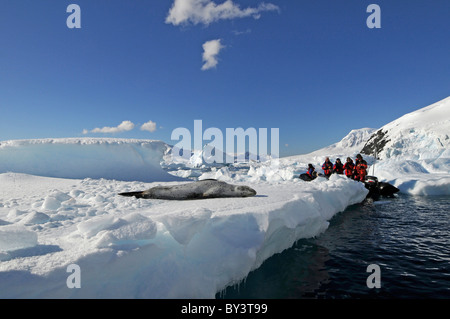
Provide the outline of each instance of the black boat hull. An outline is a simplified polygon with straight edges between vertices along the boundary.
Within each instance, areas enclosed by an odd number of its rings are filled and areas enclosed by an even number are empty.
[[[384,182],[379,182],[377,177],[373,176],[366,176],[364,184],[369,191],[368,196],[367,194],[366,199],[370,198],[374,200],[379,200],[380,197],[393,197],[395,193],[399,192],[398,188],[388,183]],[[305,181],[311,181],[316,178],[311,178],[308,174],[304,173],[305,174],[300,174],[299,178]]]
[[[377,178],[374,176],[366,176],[366,179],[364,183],[366,188],[370,191],[366,197],[366,198],[370,198],[374,200],[379,200],[380,197],[393,197],[395,193],[399,192],[398,188],[388,183],[384,182],[379,182]]]
[[[300,174],[299,178],[303,180],[304,181],[311,181],[315,178],[313,178],[309,175],[305,173],[301,174]]]

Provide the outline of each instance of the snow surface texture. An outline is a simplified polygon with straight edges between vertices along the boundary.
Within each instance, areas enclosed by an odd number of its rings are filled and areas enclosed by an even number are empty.
[[[126,182],[102,179],[59,179],[12,173],[0,174],[0,270],[0,298],[213,298],[217,292],[244,279],[250,271],[260,266],[262,262],[274,254],[290,247],[300,238],[316,236],[326,230],[330,219],[349,205],[362,202],[367,192],[363,185],[341,176],[335,176],[329,180],[319,178],[311,183],[300,181],[281,183],[262,182],[252,185],[259,192],[257,197],[190,201],[146,200],[116,196],[118,192],[150,188],[158,183]],[[66,282],[69,274],[66,269],[72,263],[81,268],[81,288],[68,289]]]
[[[167,150],[162,142],[101,139],[57,139],[51,140],[9,141],[1,143],[2,170],[7,172],[0,174],[0,298],[213,298],[217,292],[244,279],[249,273],[272,255],[290,247],[300,238],[316,236],[327,229],[329,219],[348,206],[362,201],[368,191],[361,184],[336,175],[330,180],[319,178],[311,184],[288,175],[290,171],[266,164],[254,168],[254,181],[251,185],[259,192],[256,197],[184,201],[147,200],[117,196],[121,192],[143,190],[160,184],[171,185],[167,180],[180,178],[166,173],[157,165]],[[248,168],[236,166],[219,170],[223,179],[232,180],[236,185],[247,176]],[[70,289],[67,284],[71,264],[79,265],[81,288]],[[120,175],[124,166],[136,181],[123,181],[130,177]],[[152,174],[146,175],[144,167]],[[213,173],[205,169],[205,174]]]

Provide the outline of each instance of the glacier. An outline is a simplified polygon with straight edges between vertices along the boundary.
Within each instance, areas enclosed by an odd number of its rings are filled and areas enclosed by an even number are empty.
[[[361,152],[380,159],[373,165],[371,172],[380,179],[390,183],[399,188],[401,192],[413,195],[450,195],[450,118],[449,114],[450,106],[450,96],[442,100],[407,114],[383,126],[368,139]]]

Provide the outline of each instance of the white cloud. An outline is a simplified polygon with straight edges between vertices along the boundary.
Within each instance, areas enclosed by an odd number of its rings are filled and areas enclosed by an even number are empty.
[[[203,66],[202,65],[202,70],[207,70],[213,68],[218,64],[217,56],[222,48],[226,47],[222,45],[220,39],[215,39],[217,40],[212,40],[208,41],[203,44],[203,61],[205,62]]]
[[[221,4],[217,4],[210,0],[175,0],[166,19],[166,23],[177,25],[189,23],[197,24],[201,23],[207,25],[218,20],[251,17],[256,19],[260,18],[261,12],[268,11],[279,11],[279,7],[273,4],[267,3],[261,3],[255,8],[251,8],[241,9],[239,5],[235,4],[232,0],[227,0]]]
[[[83,134],[86,134],[90,132],[93,133],[118,133],[133,130],[135,125],[130,121],[123,121],[122,123],[115,127],[110,127],[96,128],[90,131],[89,131],[85,129],[83,130]]]
[[[143,131],[153,132],[156,131],[156,123],[150,120],[150,121],[147,122],[142,125],[140,129]]]

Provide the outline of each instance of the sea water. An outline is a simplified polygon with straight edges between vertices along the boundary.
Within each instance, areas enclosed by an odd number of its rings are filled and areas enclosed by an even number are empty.
[[[299,240],[293,247],[268,259],[261,267],[250,273],[244,281],[217,294],[216,298],[319,298],[334,299],[357,298],[450,298],[450,196],[413,196],[400,194],[394,198],[354,205],[333,217],[327,230],[316,238]],[[380,282],[380,288],[368,286],[368,277],[377,275]],[[368,265],[378,265],[379,273],[372,272]]]

